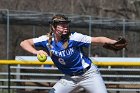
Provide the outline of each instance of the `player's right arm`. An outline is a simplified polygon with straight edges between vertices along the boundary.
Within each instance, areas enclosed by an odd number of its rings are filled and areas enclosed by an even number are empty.
[[[33,39],[27,39],[23,41],[20,43],[20,46],[25,50],[31,53],[36,55],[41,54],[39,55],[43,54],[47,55],[47,53],[45,51],[41,50],[37,50],[35,49]]]

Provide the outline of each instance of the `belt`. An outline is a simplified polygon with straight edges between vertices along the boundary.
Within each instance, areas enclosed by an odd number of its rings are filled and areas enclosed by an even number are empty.
[[[69,75],[71,76],[75,76],[82,75],[87,71],[90,69],[91,65],[83,69],[78,71],[71,74]]]

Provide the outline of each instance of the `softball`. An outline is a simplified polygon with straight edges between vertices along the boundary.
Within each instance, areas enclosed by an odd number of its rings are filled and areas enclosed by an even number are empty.
[[[41,62],[45,62],[47,60],[47,56],[43,54],[41,55],[37,55],[37,59]]]

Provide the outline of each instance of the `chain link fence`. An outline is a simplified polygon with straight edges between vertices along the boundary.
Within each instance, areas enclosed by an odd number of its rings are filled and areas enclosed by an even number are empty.
[[[119,36],[125,37],[128,41],[128,48],[127,52],[124,48],[124,50],[117,53],[115,53],[109,50],[103,49],[102,46],[98,46],[93,44],[88,50],[87,54],[90,56],[95,56],[93,55],[98,54],[99,56],[108,57],[139,57],[140,53],[139,47],[139,43],[138,43],[140,39],[139,36],[139,32],[140,26],[139,28],[140,23],[139,21],[135,21],[124,19],[123,19],[103,18],[90,16],[84,15],[85,16],[79,15],[68,15],[64,14],[67,16],[71,19],[70,29],[72,33],[74,31],[92,36],[104,36],[115,39],[119,38]],[[17,56],[22,55],[31,55],[21,49],[19,45],[21,41],[28,38],[37,37],[43,34],[47,34],[50,30],[48,22],[53,15],[55,15],[55,13],[46,13],[22,11],[15,11],[1,10],[0,13],[0,23],[1,29],[0,29],[2,33],[0,34],[2,39],[1,40],[1,47],[0,47],[3,51],[0,53],[1,57],[1,59],[14,59],[15,55]]]
[[[140,36],[139,30],[140,32],[140,21],[138,20],[119,19],[107,18],[99,17],[95,17],[87,15],[73,15],[63,14],[67,16],[71,19],[70,29],[72,33],[74,31],[81,33],[92,36],[103,36],[115,39],[119,39],[119,36],[125,37],[128,41],[128,47],[127,45],[128,50],[126,50],[120,51],[116,53],[112,51],[103,48],[102,45],[98,45],[92,44],[90,48],[89,49],[85,49],[86,54],[91,57],[95,56],[104,57],[139,57],[140,55],[139,43],[138,43],[140,40],[139,36]],[[0,32],[1,30],[0,37],[0,45],[1,43],[0,49],[2,50],[0,53],[0,58],[1,60],[6,59],[15,59],[15,56],[32,56],[32,54],[28,53],[25,51],[19,46],[21,41],[30,38],[37,37],[44,34],[48,33],[50,30],[48,22],[55,13],[44,13],[40,12],[24,11],[10,11],[5,9],[1,9],[0,12]],[[10,65],[1,68],[1,71],[5,71],[9,72],[10,70]]]

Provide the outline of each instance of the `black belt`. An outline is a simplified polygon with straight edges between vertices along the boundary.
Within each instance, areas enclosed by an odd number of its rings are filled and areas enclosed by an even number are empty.
[[[91,65],[87,67],[74,73],[70,74],[70,76],[75,76],[82,75],[87,71],[90,69]]]

